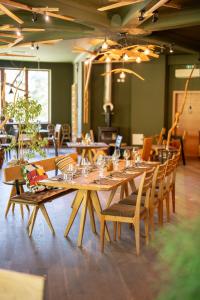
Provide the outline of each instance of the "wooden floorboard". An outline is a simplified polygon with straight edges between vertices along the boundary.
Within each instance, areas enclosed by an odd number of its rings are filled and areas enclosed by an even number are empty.
[[[99,250],[99,236],[92,233],[89,222],[89,215],[87,217],[82,249],[77,248],[76,244],[79,226],[80,214],[72,228],[68,239],[64,238],[63,234],[71,211],[71,203],[74,195],[62,197],[46,206],[56,232],[55,236],[52,235],[44,220],[40,213],[36,222],[32,237],[33,238],[29,238],[26,230],[26,226],[28,219],[28,214],[26,210],[24,220],[21,219],[19,208],[17,207],[14,215],[10,212],[7,219],[4,218],[5,208],[9,193],[10,187],[5,185],[1,182],[0,187],[1,191],[0,212],[0,268],[8,269],[33,274],[46,276],[45,293],[45,299],[52,300],[83,300],[87,299],[104,300],[112,299],[119,300],[154,300],[160,288],[160,275],[156,266],[157,257],[156,252],[149,247],[147,249],[144,244],[144,237],[142,241],[141,257],[135,256],[135,245],[133,237],[134,233],[125,224],[122,228],[122,240],[118,242],[105,243],[105,254],[101,254]],[[185,216],[192,218],[200,212],[200,161],[189,161],[185,167],[179,165],[177,177],[177,212],[172,221]],[[101,202],[105,204],[106,193],[101,193]],[[97,230],[99,233],[99,224],[97,221]],[[109,226],[111,234],[113,229]],[[117,200],[118,194],[114,199]]]

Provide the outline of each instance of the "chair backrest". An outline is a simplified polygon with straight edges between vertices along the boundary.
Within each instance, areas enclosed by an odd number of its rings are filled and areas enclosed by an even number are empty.
[[[142,156],[141,154],[142,160],[148,161],[150,157],[152,148],[152,139],[153,141],[152,137],[147,137],[149,138],[144,138],[143,148],[142,151]]]
[[[18,180],[22,180],[23,178],[21,170],[22,166],[23,165],[15,165],[17,166],[12,166],[5,168],[4,169],[4,181],[6,182]],[[54,158],[50,158],[38,161],[32,162],[31,163],[40,165],[44,168],[45,172],[50,172],[48,171],[56,170],[57,168],[55,163],[55,159],[59,157],[52,157]],[[77,161],[77,155],[76,153],[69,154],[69,156],[73,158],[73,160]],[[61,157],[63,157],[62,155]]]
[[[90,130],[90,134],[91,142],[92,142],[96,141],[94,139],[94,132],[91,128]]]
[[[115,148],[120,148],[121,146],[122,141],[123,137],[119,135],[117,135],[115,143]]]
[[[157,144],[158,145],[162,145],[165,133],[166,133],[166,128],[162,128],[160,133],[158,137]]]
[[[158,193],[158,199],[161,199],[163,193],[163,189],[164,183],[165,175],[167,164],[167,162],[164,162],[166,163],[157,166],[155,171],[154,173],[152,186],[150,202],[150,206],[154,206],[154,200],[156,192]],[[158,189],[158,190],[155,189],[159,188]]]
[[[55,125],[53,124],[48,124],[47,127],[48,132],[48,136],[50,137],[54,135]]]
[[[173,179],[173,173],[175,165],[175,159],[174,161],[172,157],[171,159],[168,159],[166,163],[167,163],[165,174],[165,186],[168,191],[169,189]]]
[[[152,186],[153,181],[153,177],[155,170],[155,168],[153,168],[147,171],[142,175],[138,191],[136,203],[135,217],[138,218],[140,218],[140,214],[141,202],[142,196],[145,196],[145,200],[144,202],[147,209],[149,208],[150,198],[150,194]]]
[[[134,134],[136,133],[132,134],[132,145],[141,146],[143,145],[144,139],[144,134]]]
[[[67,135],[71,136],[70,135],[70,125],[68,124],[62,124],[62,134]]]
[[[60,124],[56,124],[54,133],[54,137],[58,139],[59,140],[60,140],[61,132],[62,125]]]

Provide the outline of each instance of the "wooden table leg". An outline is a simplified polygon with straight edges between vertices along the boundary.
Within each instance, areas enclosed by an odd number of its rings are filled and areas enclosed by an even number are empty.
[[[99,219],[100,221],[101,219],[101,214],[102,210],[98,195],[96,191],[90,191],[90,198],[91,196],[93,206],[96,212]],[[108,241],[110,241],[110,237],[108,229],[106,223],[105,226],[105,234]]]
[[[126,197],[128,197],[129,193],[128,192],[128,183],[125,183],[124,186],[124,192]]]
[[[117,190],[117,188],[116,188],[112,190],[110,194],[109,198],[106,204],[106,208],[108,208],[110,205],[114,197]]]
[[[136,192],[136,188],[134,179],[133,179],[129,181],[129,184],[131,188],[132,193],[135,192]]]
[[[92,201],[90,195],[88,195],[88,208],[90,219],[91,226],[93,233],[97,234],[96,233],[96,228],[94,216],[94,211]]]
[[[11,191],[9,199],[7,205],[5,213],[5,217],[7,217],[9,211],[12,204],[11,199],[12,197],[16,195],[16,189],[15,185],[13,185]],[[14,213],[14,208],[13,211]]]
[[[78,241],[77,243],[78,247],[81,247],[82,246],[82,242],[84,230],[86,217],[88,204],[88,191],[86,191],[85,190],[84,195],[82,202],[82,209],[80,223],[79,233],[78,237]]]
[[[121,185],[120,195],[120,199],[121,201],[124,197],[125,187],[124,183],[123,185]]]
[[[92,153],[91,149],[88,149],[88,157],[89,161],[93,164],[93,160]]]
[[[67,225],[65,231],[64,236],[67,237],[71,228],[72,225],[74,221],[81,204],[83,200],[84,195],[83,192],[84,191],[78,191],[76,195],[74,200],[73,201],[73,206],[71,214]]]

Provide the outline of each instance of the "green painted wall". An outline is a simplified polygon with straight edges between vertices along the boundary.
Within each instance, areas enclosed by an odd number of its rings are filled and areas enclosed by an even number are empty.
[[[194,65],[194,64],[199,68],[200,68],[200,64],[197,55],[174,55],[169,58],[168,65],[168,70],[169,74],[168,79],[168,96],[167,98],[168,106],[165,113],[166,113],[166,123],[167,127],[169,128],[172,122],[172,118],[173,98],[173,91],[183,91],[185,87],[186,81],[186,79],[175,78],[175,70],[185,68],[189,65]],[[188,90],[200,90],[200,78],[192,78],[189,83]],[[187,101],[186,104],[187,106]]]
[[[143,133],[146,135],[152,135],[158,133],[164,124],[165,91],[165,82],[166,60],[164,56],[158,60],[140,64],[126,64],[126,68],[131,68],[145,78],[145,82],[139,79],[127,74],[125,83],[118,83],[116,74],[113,76],[112,91],[112,99],[114,106],[114,114],[112,118],[112,126],[118,127],[126,142],[131,143],[131,133]],[[104,83],[104,79],[101,75],[104,71],[104,64],[95,64],[93,67],[90,87],[91,125],[97,137],[97,126],[105,126],[103,111]],[[114,64],[115,67],[122,66]]]
[[[133,76],[127,75],[125,83],[117,83],[117,77],[113,75],[112,92],[112,99],[114,106],[114,114],[112,120],[112,125],[120,128],[120,134],[124,136],[124,141],[131,142],[131,133],[144,133],[146,136],[158,134],[163,126],[169,128],[171,124],[172,114],[172,102],[174,90],[184,90],[186,79],[179,79],[175,78],[175,68],[185,68],[187,64],[196,64],[200,69],[200,65],[197,55],[180,55],[162,56],[158,59],[154,59],[149,62],[138,64],[126,64],[125,66],[131,69],[145,78],[144,82]],[[97,126],[105,126],[103,112],[104,82],[104,78],[100,75],[105,71],[102,63],[93,65],[90,87],[90,123],[88,128],[93,128],[97,138]],[[189,84],[189,90],[200,90],[200,78],[193,78]],[[115,63],[114,67],[118,67]]]
[[[130,124],[132,133],[142,133],[146,136],[153,135],[159,133],[164,124],[165,97],[166,89],[166,56],[160,56],[160,58],[152,61],[139,64],[134,64],[132,68],[136,72],[142,76],[146,80],[142,81],[135,77],[131,76],[131,122]]]
[[[71,123],[71,85],[73,82],[73,63],[40,63],[40,69],[51,69],[51,122],[55,124],[56,123]],[[3,59],[0,63],[0,67],[22,68],[25,67],[38,69],[38,64],[34,62],[5,61]]]

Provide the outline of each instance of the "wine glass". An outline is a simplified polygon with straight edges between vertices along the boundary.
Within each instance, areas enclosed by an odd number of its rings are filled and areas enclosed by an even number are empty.
[[[83,168],[82,169],[82,173],[84,176],[88,176],[90,163],[88,159],[89,158],[82,158],[81,165]]]
[[[104,156],[103,155],[99,155],[97,159],[96,164],[98,168],[99,172],[99,177],[102,178],[104,177],[104,169],[106,165],[106,161]]]
[[[126,162],[125,165],[127,168],[129,165],[129,161],[128,160],[130,156],[130,150],[129,149],[125,149],[123,155],[124,158]]]

